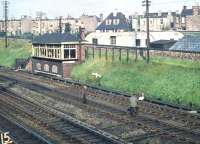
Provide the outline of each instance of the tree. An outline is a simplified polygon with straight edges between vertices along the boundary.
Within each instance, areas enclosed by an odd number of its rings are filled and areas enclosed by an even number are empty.
[[[65,26],[65,33],[70,33],[71,31],[71,24],[70,23],[66,23]]]

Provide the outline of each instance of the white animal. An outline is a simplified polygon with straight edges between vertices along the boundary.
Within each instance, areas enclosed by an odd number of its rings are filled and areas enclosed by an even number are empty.
[[[199,112],[195,111],[189,111],[190,114],[197,114]]]
[[[101,78],[102,76],[100,74],[96,73],[93,73],[91,74],[97,78]]]
[[[142,96],[138,98],[139,101],[143,101],[145,98],[146,97]]]

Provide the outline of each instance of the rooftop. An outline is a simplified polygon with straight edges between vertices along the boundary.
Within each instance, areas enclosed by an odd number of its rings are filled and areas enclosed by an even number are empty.
[[[200,38],[199,36],[195,36],[187,35],[185,36],[171,47],[170,50],[186,51],[189,52],[200,52]]]
[[[158,13],[160,12],[156,13],[149,13],[149,17],[152,18],[165,18],[171,15],[174,16],[176,16],[176,12],[164,12]]]
[[[79,41],[79,37],[78,35],[74,35],[65,33],[52,33],[50,34],[48,33],[37,37],[33,40],[33,44],[58,44],[64,42],[77,42]]]
[[[182,10],[181,15],[182,16],[189,16],[193,15],[193,10],[191,9],[186,9],[186,8]]]
[[[130,30],[130,27],[128,21],[123,13],[119,12],[117,14],[116,12],[116,16],[114,13],[109,14],[107,18],[97,27],[97,30],[111,30],[118,29],[128,31]],[[117,19],[119,20],[119,23],[118,24],[114,24],[113,20],[114,20]],[[111,22],[108,26],[108,24],[106,24],[106,20],[111,20]]]

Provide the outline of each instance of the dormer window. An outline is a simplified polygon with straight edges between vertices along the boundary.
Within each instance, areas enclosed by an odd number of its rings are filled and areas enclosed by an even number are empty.
[[[119,19],[114,19],[113,21],[114,25],[118,25],[119,23]]]
[[[112,20],[108,20],[110,19],[106,20],[106,25],[111,25],[112,24]]]

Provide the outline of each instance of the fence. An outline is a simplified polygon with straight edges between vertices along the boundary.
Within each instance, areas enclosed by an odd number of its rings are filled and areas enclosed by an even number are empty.
[[[100,59],[103,58],[107,60],[110,59],[113,61],[118,60],[120,61],[125,60],[128,62],[131,60],[134,61],[132,60],[136,61],[140,59],[146,60],[147,56],[147,50],[151,51],[150,52],[150,57],[156,56],[169,57],[181,59],[188,59],[196,61],[200,60],[200,52],[188,51],[177,51],[179,50],[174,51],[159,49],[155,48],[157,49],[152,48],[148,49],[143,47],[142,48],[136,47],[126,47],[122,46],[104,45],[90,45],[86,44],[88,45],[84,45],[85,49],[85,54],[86,58],[93,57],[91,58],[99,57]]]

